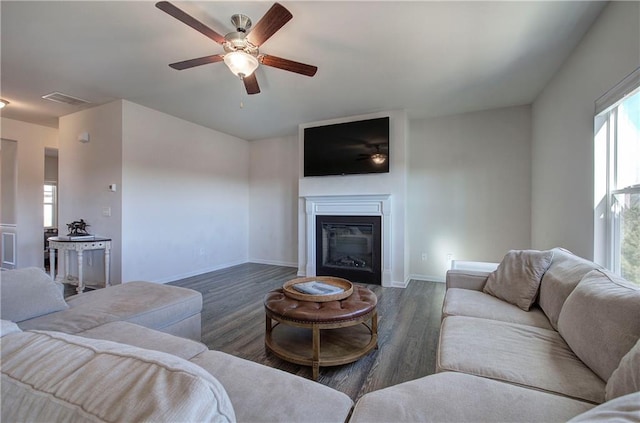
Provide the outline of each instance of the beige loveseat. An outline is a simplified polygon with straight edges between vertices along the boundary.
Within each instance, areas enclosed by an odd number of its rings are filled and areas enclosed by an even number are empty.
[[[640,288],[563,249],[558,248],[545,252],[510,252],[494,273],[451,269],[447,274],[447,285],[438,351],[436,374],[364,395],[355,406],[351,422],[497,422],[612,421],[640,421]]]
[[[181,288],[142,282],[133,282],[75,296],[65,301],[59,286],[40,270],[34,268],[0,272],[1,324],[1,422],[73,421],[112,422],[156,421],[177,422],[215,421],[221,422],[345,422],[354,404],[347,395],[309,380],[207,348],[200,341],[200,317],[202,298],[199,292]]]

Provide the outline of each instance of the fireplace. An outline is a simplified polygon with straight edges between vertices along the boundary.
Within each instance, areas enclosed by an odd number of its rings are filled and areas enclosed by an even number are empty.
[[[382,235],[381,216],[350,216],[316,215],[316,276],[332,276],[341,277],[356,282],[375,284],[381,284],[381,262],[382,248],[381,243]]]
[[[321,264],[317,256],[322,254],[322,248],[318,241],[322,234],[317,233],[317,217],[328,217],[332,219],[338,217],[357,218],[357,223],[370,218],[375,218],[380,222],[376,229],[382,239],[374,238],[372,244],[376,243],[375,250],[377,255],[372,264],[376,264],[376,273],[380,274],[373,283],[378,283],[386,287],[403,285],[393,282],[393,262],[392,258],[396,253],[401,259],[403,248],[403,238],[399,236],[392,237],[391,230],[393,226],[391,202],[391,197],[388,193],[378,195],[346,195],[324,196],[304,196],[304,218],[301,223],[299,237],[300,243],[299,268],[298,275],[310,277],[318,275],[331,275],[338,276],[337,272],[341,270],[335,267],[321,270],[317,266]],[[345,279],[360,281],[366,273],[360,272],[351,277],[343,274]],[[350,240],[360,244],[361,250],[364,243],[361,239],[356,242],[354,237]],[[361,227],[353,232],[365,232]],[[348,222],[335,222],[339,224],[353,224]]]

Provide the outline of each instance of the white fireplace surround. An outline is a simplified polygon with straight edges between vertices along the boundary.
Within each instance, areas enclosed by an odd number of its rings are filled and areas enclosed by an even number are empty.
[[[352,216],[381,216],[382,230],[381,278],[383,286],[392,286],[392,271],[391,248],[392,244],[391,233],[391,195],[341,195],[337,196],[305,196],[306,238],[306,276],[316,276],[316,215]]]

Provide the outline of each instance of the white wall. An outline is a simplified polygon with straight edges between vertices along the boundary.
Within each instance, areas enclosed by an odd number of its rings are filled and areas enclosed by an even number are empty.
[[[110,271],[112,283],[116,284],[122,281],[121,259],[122,255],[122,197],[120,191],[110,192],[108,188],[109,184],[122,185],[122,101],[118,100],[110,103],[64,116],[59,119],[59,136],[60,140],[59,157],[59,233],[63,235],[67,232],[66,224],[83,218],[90,226],[87,230],[92,234],[112,238],[111,261]],[[85,254],[84,279],[88,282],[103,282],[104,276],[103,251],[90,251]],[[88,131],[91,140],[87,143],[78,142],[78,135]],[[70,269],[72,274],[77,275],[75,257],[72,253],[70,257]],[[105,208],[111,208],[111,217],[102,216]]]
[[[595,100],[615,85],[640,65],[640,2],[610,2],[580,43],[533,104],[532,121],[532,247],[540,249],[562,246],[583,257],[593,259],[594,251],[593,211],[594,207],[593,188],[593,121]]]
[[[283,137],[250,142],[250,190],[249,261],[253,262],[297,267],[298,189],[298,136]]]
[[[165,282],[214,270],[245,262],[248,258],[249,198],[249,143],[245,141],[124,100],[123,110],[122,201],[122,277],[124,281],[141,280]]]
[[[442,281],[449,266],[446,255],[451,254],[453,259],[492,261],[500,261],[508,249],[530,248],[530,106],[522,106],[457,115],[409,121],[407,220],[410,271],[413,278]],[[426,261],[422,260],[422,253],[426,253]]]
[[[6,118],[1,118],[0,133],[0,138],[17,141],[17,202],[16,206],[17,220],[17,267],[35,266],[40,268],[44,267],[43,220],[44,148],[58,148],[58,131],[53,128],[27,123]]]

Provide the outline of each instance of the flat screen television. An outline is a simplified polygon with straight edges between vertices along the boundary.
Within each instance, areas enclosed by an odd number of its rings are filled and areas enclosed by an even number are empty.
[[[314,176],[383,173],[389,173],[389,117],[341,123],[332,125],[304,128],[303,164],[305,177]]]

